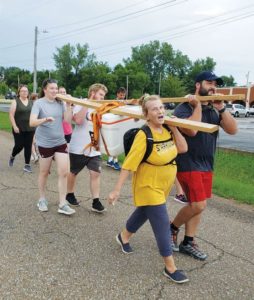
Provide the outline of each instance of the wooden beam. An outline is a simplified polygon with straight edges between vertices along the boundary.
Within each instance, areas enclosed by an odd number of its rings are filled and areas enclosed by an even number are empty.
[[[183,128],[196,130],[211,133],[217,131],[219,128],[219,126],[202,122],[193,121],[174,117],[170,117],[166,116],[165,119],[165,123],[169,125],[175,126]],[[101,106],[101,104],[97,103],[94,101],[83,100],[69,96],[65,96],[60,94],[57,94],[57,98],[66,102],[86,107],[95,109]],[[119,115],[126,116],[133,118],[142,119],[146,120],[145,119],[144,115],[140,112],[134,112],[129,108],[125,106],[120,107],[116,108],[110,110],[110,114],[111,113]]]
[[[223,95],[203,96],[196,96],[198,100],[202,102],[213,101],[226,101],[245,100],[245,98],[246,98],[244,94],[237,94],[233,95]],[[99,103],[116,102],[128,104],[138,105],[139,103],[139,99],[130,99],[128,100],[92,100],[95,102]],[[164,103],[174,102],[177,103],[183,102],[187,102],[189,101],[188,98],[184,97],[173,97],[171,98],[161,98],[161,101]]]

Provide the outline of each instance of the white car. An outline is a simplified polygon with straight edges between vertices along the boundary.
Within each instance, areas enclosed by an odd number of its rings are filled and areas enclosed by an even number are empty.
[[[249,117],[250,113],[249,112],[243,105],[239,104],[226,104],[226,108],[234,117],[238,117],[242,116],[245,117]]]
[[[254,105],[252,105],[249,110],[249,115],[254,115]]]

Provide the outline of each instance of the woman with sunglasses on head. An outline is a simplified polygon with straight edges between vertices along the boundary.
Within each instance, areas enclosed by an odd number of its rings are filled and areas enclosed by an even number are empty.
[[[153,139],[152,152],[144,162],[147,146],[147,137],[144,130],[139,130],[136,135],[130,150],[123,163],[119,178],[113,191],[109,194],[108,198],[109,204],[114,204],[118,199],[120,195],[120,191],[129,174],[133,172],[132,188],[133,192],[134,204],[137,207],[127,221],[125,228],[116,236],[117,243],[121,246],[122,252],[129,254],[133,252],[129,242],[130,238],[136,233],[147,220],[149,220],[156,239],[160,254],[164,261],[165,266],[163,274],[168,278],[177,283],[183,283],[188,281],[187,276],[176,268],[172,254],[171,243],[171,236],[170,223],[166,206],[166,200],[176,177],[176,165],[174,160],[178,153],[182,153],[187,151],[187,144],[184,138],[176,127],[171,126],[167,128],[163,126],[164,121],[165,111],[163,104],[157,95],[146,95],[141,98],[142,111],[147,121],[146,131],[150,129]]]
[[[29,122],[30,115],[33,103],[33,102],[29,100],[29,93],[27,85],[20,85],[18,89],[17,98],[12,103],[10,109],[9,115],[10,121],[12,125],[12,131],[14,138],[14,142],[15,144],[10,157],[9,162],[9,166],[12,167],[16,156],[19,153],[24,149],[25,167],[22,169],[26,172],[30,173],[32,172],[30,164],[31,152],[34,133],[34,128],[30,127]]]
[[[74,209],[70,208],[65,199],[67,186],[67,175],[69,171],[69,159],[68,150],[64,135],[62,124],[63,119],[71,123],[72,115],[71,107],[68,103],[66,106],[66,110],[63,103],[55,98],[58,91],[57,81],[50,79],[43,81],[40,99],[36,100],[33,106],[30,118],[30,125],[37,128],[35,133],[36,137],[36,141],[40,156],[40,162],[39,160],[40,169],[38,181],[40,197],[37,205],[40,211],[48,211],[48,202],[45,197],[46,184],[53,158],[56,162],[57,166],[59,198],[59,205],[58,212],[67,215],[75,213]]]

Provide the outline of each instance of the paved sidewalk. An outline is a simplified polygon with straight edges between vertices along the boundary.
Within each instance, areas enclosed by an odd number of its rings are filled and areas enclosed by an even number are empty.
[[[149,224],[145,225],[132,240],[132,246],[135,252],[131,255],[124,255],[115,241],[115,236],[122,228],[133,209],[131,195],[130,180],[124,188],[120,200],[113,208],[107,205],[107,211],[103,216],[92,212],[87,171],[81,173],[78,180],[77,195],[82,202],[75,215],[69,217],[57,214],[57,186],[55,164],[49,177],[48,188],[49,211],[45,213],[39,212],[36,206],[38,196],[37,183],[38,165],[32,165],[34,173],[30,174],[23,173],[23,154],[18,156],[12,169],[6,164],[13,144],[11,135],[0,131],[0,207],[0,299],[132,299],[239,299],[254,299],[254,241],[253,237],[254,227],[254,207],[235,204],[228,200],[216,198],[210,201],[204,216],[197,241],[201,248],[210,255],[205,263],[180,254],[175,255],[177,267],[186,271],[190,279],[189,283],[181,286],[174,284],[162,275],[163,265]],[[107,195],[115,183],[119,173],[103,165],[101,194],[104,204]],[[174,216],[181,206],[169,197],[168,208],[171,216]]]

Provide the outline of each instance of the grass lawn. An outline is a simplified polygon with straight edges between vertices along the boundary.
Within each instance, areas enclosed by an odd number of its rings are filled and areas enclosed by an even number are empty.
[[[213,189],[213,193],[226,198],[231,199],[235,199],[236,201],[250,204],[254,204],[254,154],[248,153],[228,151],[220,149],[218,149],[216,156]]]
[[[11,132],[11,124],[9,118],[9,114],[5,112],[0,112],[0,130],[4,130],[10,132]]]

